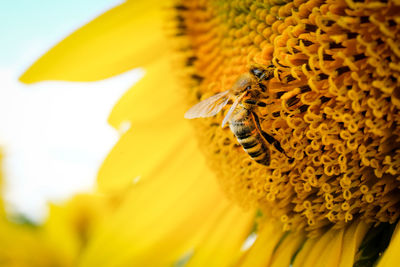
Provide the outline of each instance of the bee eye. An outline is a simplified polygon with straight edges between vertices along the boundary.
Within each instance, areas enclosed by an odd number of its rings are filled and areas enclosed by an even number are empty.
[[[251,88],[250,84],[249,86],[246,87],[246,90],[250,90]]]

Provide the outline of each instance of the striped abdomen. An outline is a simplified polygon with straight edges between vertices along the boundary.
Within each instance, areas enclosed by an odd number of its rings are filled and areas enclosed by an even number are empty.
[[[258,129],[254,116],[250,111],[244,108],[237,108],[237,109],[230,119],[230,128],[237,138],[239,142],[247,153],[257,162],[264,165],[268,166],[270,163],[270,151],[268,146],[266,142],[261,133],[261,129]]]

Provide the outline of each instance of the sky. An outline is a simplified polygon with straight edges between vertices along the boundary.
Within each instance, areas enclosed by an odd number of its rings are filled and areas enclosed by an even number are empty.
[[[21,213],[34,221],[41,222],[47,213],[47,202],[61,203],[77,192],[90,191],[94,184],[99,166],[118,139],[119,134],[105,122],[115,102],[144,74],[139,70],[134,70],[106,80],[90,83],[44,82],[31,85],[25,85],[18,82],[18,77],[37,59],[50,48],[78,28],[122,1],[110,0],[3,0],[0,12],[0,98],[0,146],[4,155],[3,167],[5,179],[5,197],[10,213]]]

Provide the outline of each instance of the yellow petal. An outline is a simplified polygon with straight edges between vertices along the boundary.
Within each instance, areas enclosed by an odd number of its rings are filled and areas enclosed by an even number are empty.
[[[171,263],[179,258],[186,251],[193,247],[199,239],[198,234],[212,220],[220,219],[228,204],[222,203],[224,198],[211,172],[207,169],[203,157],[197,148],[197,143],[193,140],[189,140],[180,149],[176,150],[174,156],[150,173],[132,187],[131,191],[121,207],[98,230],[83,258],[82,266],[96,266],[100,264],[107,266],[167,266],[162,264]]]
[[[308,255],[313,249],[318,240],[318,238],[310,238],[305,242],[298,254],[297,254],[293,263],[293,267],[300,267],[305,266],[304,263],[307,259]]]
[[[45,80],[90,81],[104,79],[121,73],[136,67],[144,65],[160,57],[166,51],[160,48],[160,43],[163,43],[162,22],[162,7],[163,1],[150,0],[148,1],[130,1],[108,11],[69,36],[45,54],[21,76],[20,81],[27,83],[32,83]]]
[[[299,266],[343,266],[353,266],[355,256],[363,238],[369,228],[368,224],[361,222],[355,222],[347,227],[339,230],[331,229],[322,235],[316,238],[311,238],[307,240],[302,248],[297,255],[293,264],[294,267]]]
[[[264,224],[262,229],[258,234],[257,238],[254,244],[244,256],[241,260],[239,266],[245,267],[249,267],[266,266],[270,261],[274,250],[278,244],[284,234],[282,230],[281,224],[273,221],[269,221]]]
[[[138,177],[143,177],[151,171],[160,169],[163,164],[168,164],[170,158],[176,156],[176,151],[184,147],[189,136],[190,130],[187,124],[167,120],[164,122],[154,121],[153,127],[139,127],[130,130],[123,135],[108,156],[99,171],[98,178],[99,189],[105,192],[117,192],[129,185]]]
[[[73,231],[71,223],[66,215],[66,211],[64,206],[60,207],[51,204],[50,209],[50,216],[43,227],[43,236],[46,241],[52,246],[57,248],[57,254],[64,259],[65,265],[71,266],[73,265],[77,256],[79,252],[80,246],[80,242],[75,232]]]
[[[328,231],[321,239],[316,245],[311,254],[309,254],[309,258],[305,261],[305,266],[317,266],[336,267],[338,266],[341,258],[342,248],[343,243],[344,229],[333,231]]]
[[[181,148],[192,133],[192,130],[187,120],[183,118],[185,110],[177,79],[169,72],[170,61],[169,57],[164,57],[149,65],[146,69],[146,73],[143,79],[129,90],[119,101],[113,109],[108,122],[118,129],[125,122],[129,122],[132,126],[120,139],[99,170],[98,179],[99,186],[102,191],[118,191],[130,184],[136,178],[158,168],[163,161],[174,156],[176,150]]]
[[[68,264],[68,259],[60,257],[57,251],[57,248],[50,246],[44,242],[39,233],[33,226],[13,224],[2,219],[0,219],[0,266],[7,266],[26,267],[35,266],[58,266],[63,267],[72,266]]]
[[[397,266],[399,265],[400,257],[399,253],[400,249],[400,224],[397,224],[396,228],[393,234],[390,242],[388,247],[385,251],[378,264],[377,267],[388,267]]]
[[[185,100],[184,98],[183,89],[180,89],[179,82],[172,73],[171,66],[171,61],[169,57],[164,57],[148,65],[145,69],[145,75],[140,81],[127,91],[114,107],[110,115],[108,120],[111,125],[118,129],[122,123],[129,121],[134,126],[138,124],[148,123],[153,125],[160,122],[155,122],[154,119],[157,118],[161,121],[170,120],[183,121],[184,107]]]
[[[335,230],[331,229],[319,237],[310,239],[306,241],[303,247],[297,255],[293,264],[294,267],[301,266],[338,266],[340,258],[342,247],[343,236],[344,230]]]
[[[107,217],[109,209],[106,199],[102,196],[95,194],[81,194],[73,196],[73,198],[63,205],[51,205],[49,216],[41,230],[41,234],[46,243],[53,247],[57,248],[57,252],[64,260],[67,265],[75,265],[76,260],[82,248],[90,237],[95,228],[101,220]]]
[[[1,148],[0,150],[0,220],[5,217],[5,212],[3,198],[3,164],[3,154]]]
[[[299,233],[292,233],[288,234],[280,244],[274,253],[269,265],[267,266],[275,267],[286,266],[290,266],[290,264],[291,260],[296,252],[304,241],[305,239],[305,234],[301,232]]]
[[[341,258],[339,267],[349,267],[353,266],[354,262],[355,256],[362,241],[370,226],[370,225],[362,221],[354,223],[346,229],[343,240],[343,246]]]
[[[206,266],[210,267],[214,266],[216,267],[231,266],[237,260],[241,253],[240,249],[249,234],[254,222],[254,212],[245,212],[241,209],[232,205],[231,209],[225,211],[221,218],[219,218],[218,223],[211,231],[205,234],[204,239],[196,248],[193,255],[185,266],[188,267],[201,267]]]

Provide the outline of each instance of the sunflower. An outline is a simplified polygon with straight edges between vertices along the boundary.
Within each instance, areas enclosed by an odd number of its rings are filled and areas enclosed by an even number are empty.
[[[66,202],[60,205],[51,204],[49,210],[49,215],[44,224],[38,224],[19,214],[8,214],[5,210],[5,206],[2,199],[2,194],[0,194],[0,266],[30,267],[35,266],[41,267],[48,266],[56,266],[63,267],[76,266],[79,261],[79,256],[81,252],[85,248],[87,241],[91,238],[92,234],[101,221],[106,218],[114,208],[118,198],[92,193],[78,194]],[[3,174],[0,170],[0,186],[2,183]],[[0,160],[4,157],[0,153]]]
[[[64,259],[59,258],[54,254],[52,249],[41,237],[38,226],[37,227],[29,221],[22,217],[14,216],[11,219],[6,213],[5,204],[3,198],[3,170],[2,166],[3,158],[2,150],[0,156],[0,265],[3,266],[63,266]]]
[[[93,231],[80,255],[79,263],[83,266],[370,266],[395,266],[400,239],[396,226],[400,210],[399,203],[400,144],[398,123],[400,102],[400,49],[399,44],[400,2],[396,0],[328,0],[176,1],[163,5],[154,1],[128,1],[107,12],[69,36],[40,59],[21,77],[21,81],[31,83],[46,80],[91,81],[107,78],[137,67],[145,68],[146,73],[143,79],[126,93],[115,106],[108,122],[118,130],[129,124],[129,129],[122,132],[120,139],[99,170],[98,189],[102,194],[113,195],[124,192],[115,209]],[[260,101],[265,104],[251,110],[259,122],[257,130],[271,154],[269,164],[259,164],[244,150],[231,130],[220,125],[231,103],[213,117],[187,121],[183,117],[186,110],[197,103],[237,85],[237,78],[251,70],[252,66],[269,66],[272,75],[257,84],[259,91],[265,89]]]

